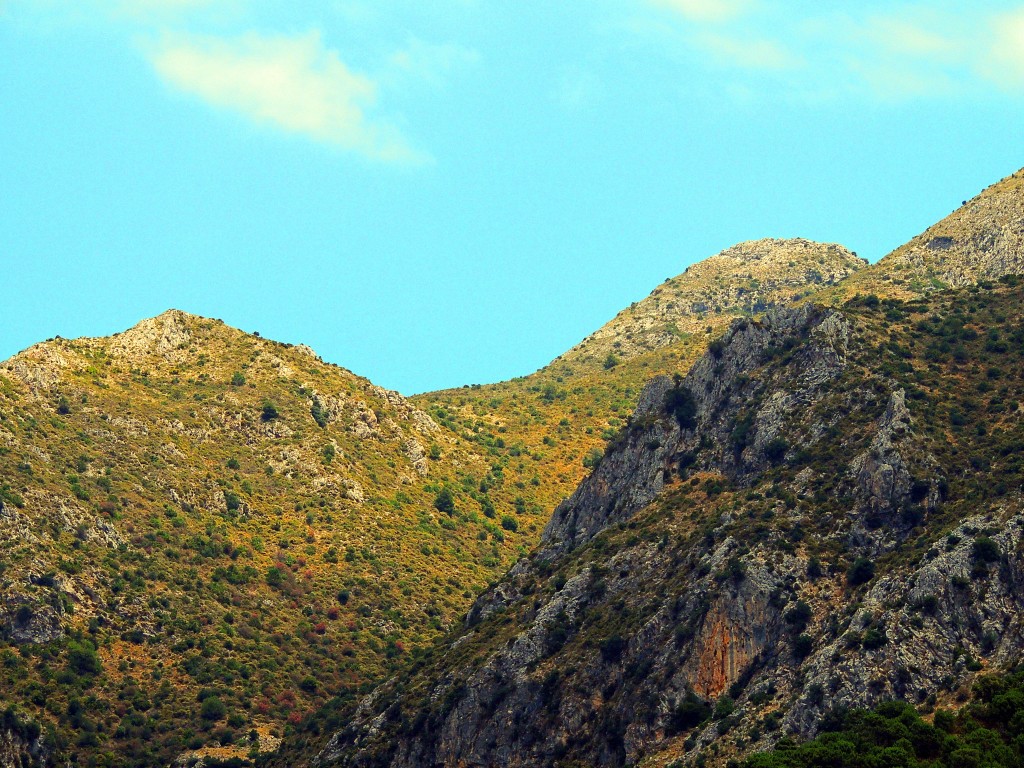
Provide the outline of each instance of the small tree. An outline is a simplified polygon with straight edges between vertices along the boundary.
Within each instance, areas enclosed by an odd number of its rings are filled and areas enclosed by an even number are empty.
[[[246,378],[241,372],[235,371],[231,378],[231,385],[237,387],[242,386],[246,384]]]
[[[266,582],[269,586],[277,588],[282,586],[285,581],[285,575],[281,568],[273,566],[268,569],[266,576]]]
[[[200,711],[200,715],[204,720],[215,721],[221,720],[225,717],[227,709],[225,705],[218,696],[209,696],[203,700]]]
[[[675,417],[680,429],[691,429],[696,426],[697,405],[692,393],[685,385],[681,377],[677,376],[675,380],[675,384],[665,395],[665,409],[668,414]]]
[[[871,580],[875,574],[875,566],[874,562],[863,557],[858,557],[849,568],[847,572],[847,580],[850,585],[854,586],[859,585]]]
[[[987,563],[999,561],[1000,556],[1000,550],[998,544],[992,539],[986,536],[980,536],[973,541],[971,554],[972,560],[976,563]]]
[[[268,422],[276,419],[279,417],[279,413],[275,405],[269,401],[266,401],[263,406],[261,413],[261,421]]]
[[[322,428],[326,428],[329,422],[328,415],[324,410],[320,401],[318,398],[314,398],[311,408],[311,415],[317,425]]]
[[[102,670],[102,664],[95,647],[89,640],[77,641],[73,640],[68,643],[68,666],[74,672],[81,675],[98,675]]]
[[[226,507],[229,512],[237,511],[240,507],[241,503],[240,497],[235,493],[231,491],[225,491],[224,495]]]
[[[454,497],[451,491],[447,487],[443,487],[438,493],[434,501],[434,505],[437,510],[451,515],[455,509]]]
[[[600,448],[594,447],[582,458],[582,464],[584,468],[593,469],[599,465],[603,457],[603,452]]]

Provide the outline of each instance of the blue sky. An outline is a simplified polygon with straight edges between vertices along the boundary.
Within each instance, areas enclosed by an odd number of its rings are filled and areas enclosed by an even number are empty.
[[[405,393],[507,378],[537,369],[685,266],[744,239],[797,236],[839,242],[875,261],[991,183],[1024,165],[1024,2],[860,2],[844,10],[800,0],[595,0],[571,3],[459,0],[295,3],[247,0],[0,0],[0,267],[3,277],[0,359],[50,336],[106,335],[173,306],[281,340],[309,344],[326,359]]]

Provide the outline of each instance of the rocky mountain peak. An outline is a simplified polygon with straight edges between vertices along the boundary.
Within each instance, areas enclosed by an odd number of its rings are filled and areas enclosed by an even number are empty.
[[[132,359],[140,359],[154,354],[173,362],[184,357],[192,339],[192,328],[204,319],[176,309],[170,309],[155,317],[143,320],[128,330],[116,336],[111,346],[111,352]]]
[[[1003,275],[1024,273],[1024,168],[987,188],[964,203],[949,215],[879,261],[845,281],[834,291],[825,291],[815,300],[846,299],[858,293],[901,298],[908,298],[944,288],[966,286],[980,281],[997,279]]]
[[[632,305],[565,355],[563,359],[604,363],[610,354],[616,358],[627,359],[651,350],[673,345],[696,334],[706,334],[708,327],[718,330],[734,317],[758,314],[771,307],[788,304],[823,287],[835,284],[865,266],[866,262],[840,244],[820,243],[804,239],[765,239],[740,243],[689,267],[679,276],[667,280],[643,300]]]

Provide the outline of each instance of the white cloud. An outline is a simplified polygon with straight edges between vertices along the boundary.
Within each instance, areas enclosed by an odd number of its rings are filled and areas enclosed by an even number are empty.
[[[317,31],[300,37],[263,37],[252,33],[235,40],[191,37],[169,37],[149,52],[153,66],[166,82],[217,107],[231,110],[254,121],[348,150],[378,161],[409,164],[421,163],[430,159],[413,149],[394,126],[374,115],[378,88],[374,81],[349,69],[334,50],[325,49]]]
[[[671,10],[692,21],[703,22],[725,22],[741,16],[753,6],[753,0],[649,0],[655,5]]]
[[[764,70],[782,70],[791,69],[801,66],[802,62],[801,58],[793,53],[782,43],[772,39],[747,39],[719,34],[700,34],[696,39],[697,43],[721,63],[745,69]]]
[[[1024,8],[1017,11],[999,15],[991,20],[988,31],[991,37],[984,55],[978,63],[978,68],[982,75],[987,77],[1004,89],[1019,91],[1024,88]]]
[[[960,42],[940,31],[943,25],[940,19],[933,16],[926,18],[890,15],[886,16],[879,15],[868,18],[863,28],[863,35],[868,43],[872,43],[888,51],[912,57],[947,59],[958,52],[961,47]]]
[[[720,81],[712,87],[762,94],[766,98],[794,98],[817,102],[853,97],[882,101],[903,101],[913,99],[980,98],[996,89],[1024,98],[1024,2],[1001,1],[985,7],[959,0],[929,4],[914,0],[849,6],[837,12],[824,5],[769,3],[739,0],[640,0],[641,5],[673,10],[675,14],[638,13],[628,27],[637,37],[659,46],[688,66],[710,70],[713,63],[735,71],[717,75]],[[756,76],[773,71],[778,74],[770,84]],[[997,12],[997,5],[1016,9]]]
[[[459,68],[476,64],[481,59],[477,51],[449,43],[445,44],[434,44],[425,42],[417,38],[412,38],[404,49],[392,54],[389,61],[393,70],[408,78],[424,81],[435,86],[441,86],[452,72]]]

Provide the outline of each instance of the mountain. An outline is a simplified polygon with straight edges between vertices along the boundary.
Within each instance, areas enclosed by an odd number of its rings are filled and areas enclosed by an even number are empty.
[[[173,310],[108,339],[49,340],[0,364],[0,603],[0,684],[6,708],[0,726],[0,765],[48,765],[71,757],[95,765],[241,764],[570,765],[729,759],[776,742],[781,733],[813,735],[824,706],[923,695],[922,708],[960,701],[977,668],[1007,670],[1019,648],[1015,615],[1019,493],[1020,289],[1014,279],[1021,208],[1018,173],[876,265],[868,266],[841,246],[786,239],[741,243],[672,278],[542,370],[512,381],[403,398],[316,357],[314,352]]]
[[[1019,661],[1024,641],[1019,625],[1022,450],[1024,438],[1018,403],[1024,390],[1024,324],[1020,282],[1021,174],[1014,174],[882,261],[757,319],[734,320],[692,366],[683,352],[670,376],[654,377],[588,477],[551,517],[539,547],[478,599],[461,627],[404,673],[371,694],[312,761],[313,765],[658,765],[718,762],[815,734],[832,711],[894,698],[912,701],[924,712],[964,701],[978,672],[1009,670]],[[620,343],[630,331],[621,314],[607,334],[595,334],[590,367],[618,340],[625,360],[640,360],[653,346],[671,360],[672,345]],[[286,744],[286,760],[303,761],[316,738]],[[632,332],[659,327],[647,318]],[[537,375],[558,369],[569,353]]]
[[[961,287],[985,280],[994,280],[1004,275],[1024,273],[1024,168],[982,191],[948,216],[884,258],[834,287],[817,292],[813,299],[822,302],[844,301],[857,294],[906,299],[949,287]]]
[[[824,287],[836,284],[868,264],[839,244],[818,243],[802,239],[762,239],[740,243],[693,265],[682,274],[666,281],[643,300],[632,305],[558,359],[567,363],[588,364],[592,367],[605,364],[609,355],[622,359],[631,359],[650,351],[675,345],[695,335],[706,337],[709,321],[713,325],[725,318],[759,314],[774,306],[787,305]]]
[[[282,344],[174,309],[107,339],[52,339],[10,358],[0,369],[0,539],[10,552],[3,564],[0,677],[10,697],[9,760],[71,753],[117,765],[161,765],[176,758],[245,759],[267,752],[308,719],[328,728],[358,696],[429,648],[483,588],[536,543],[549,510],[574,488],[599,445],[625,421],[641,384],[653,371],[697,355],[715,327],[847,274],[862,263],[839,247],[796,241],[758,241],[731,249],[669,282],[598,334],[619,357],[590,365],[587,351],[527,379],[406,399],[321,360],[307,347]],[[634,325],[655,318],[684,329],[669,352],[661,338]],[[645,332],[652,341],[631,346]]]
[[[529,482],[535,483],[536,513],[546,515],[576,487],[612,435],[626,422],[646,381],[655,375],[687,368],[736,317],[752,316],[775,306],[785,306],[852,275],[867,264],[840,245],[817,243],[801,239],[764,239],[739,244],[695,264],[676,277],[667,280],[644,299],[631,305],[593,334],[536,373],[503,383],[459,388],[415,396],[410,400],[444,426],[491,449],[497,440],[536,460]]]
[[[181,752],[238,756],[273,748],[287,730],[329,699],[353,697],[446,630],[471,599],[535,541],[543,524],[530,493],[504,455],[490,455],[445,429],[403,398],[320,359],[307,347],[276,343],[211,320],[172,310],[113,337],[39,343],[0,365],[0,593],[0,686],[14,722],[37,724],[37,753],[73,754],[108,765],[167,765]]]
[[[724,759],[772,744],[783,734],[810,737],[829,707],[863,705],[894,696],[929,708],[967,692],[977,670],[1008,667],[1024,650],[1017,607],[1024,598],[1021,557],[1024,426],[1017,403],[1024,394],[1024,290],[1015,279],[1000,287],[942,292],[910,304],[869,302],[832,310],[811,305],[770,311],[762,321],[740,320],[682,377],[657,377],[645,388],[631,422],[611,445],[597,468],[551,517],[540,547],[476,602],[461,630],[396,681],[377,689],[315,761],[314,765],[376,766],[491,765],[660,765],[695,754]]]

